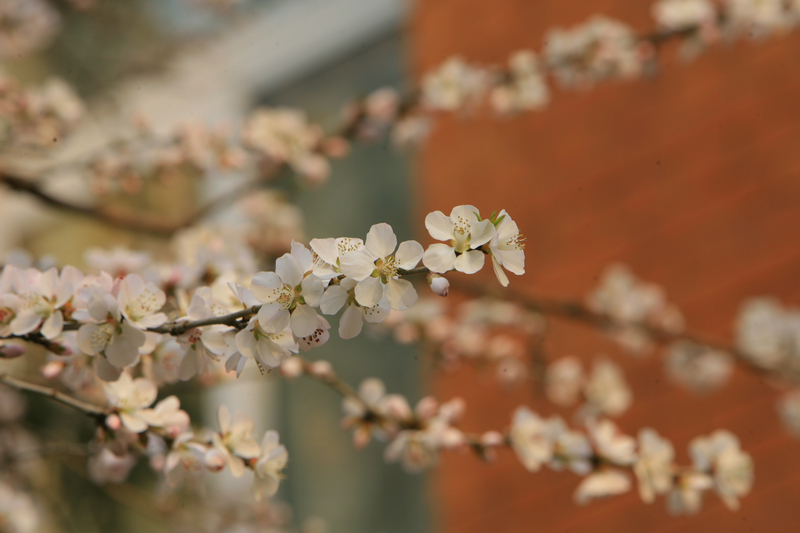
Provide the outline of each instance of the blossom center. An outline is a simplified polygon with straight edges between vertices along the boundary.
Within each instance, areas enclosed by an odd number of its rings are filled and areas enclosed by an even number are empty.
[[[378,260],[376,264],[379,275],[384,282],[396,276],[399,268],[396,260],[394,256],[388,256],[382,260]]]
[[[91,335],[90,342],[95,352],[100,352],[104,350],[106,346],[113,343],[114,325],[110,323],[103,323],[97,327]]]

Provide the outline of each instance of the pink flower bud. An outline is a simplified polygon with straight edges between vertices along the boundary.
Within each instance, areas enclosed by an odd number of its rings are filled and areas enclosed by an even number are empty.
[[[412,413],[407,401],[404,397],[398,394],[390,394],[383,399],[381,406],[389,417],[396,420],[405,420],[411,418]]]
[[[418,417],[424,420],[432,418],[437,414],[438,410],[438,403],[435,398],[431,396],[428,396],[421,399],[418,403],[416,407],[416,413]]]
[[[323,360],[314,362],[310,364],[309,373],[317,377],[329,377],[333,375],[333,369],[330,363]]]
[[[115,431],[120,429],[122,424],[120,417],[116,414],[112,414],[106,417],[105,424],[110,430]]]
[[[282,362],[279,369],[281,374],[282,375],[287,378],[292,379],[299,377],[303,373],[303,369],[302,360],[298,357],[290,357]]]
[[[8,359],[12,359],[24,355],[25,351],[24,347],[16,344],[6,344],[0,347],[0,358]]]
[[[432,290],[435,294],[439,296],[446,297],[449,293],[450,284],[448,280],[440,275],[435,273],[429,273],[428,276],[428,282],[430,285]]]
[[[51,361],[42,366],[40,370],[43,377],[49,380],[55,379],[59,376],[61,372],[65,367],[64,362],[60,361]]]
[[[483,434],[480,439],[482,444],[488,447],[495,446],[499,446],[503,444],[504,440],[503,435],[496,431],[490,431]]]
[[[204,463],[207,469],[215,472],[224,469],[227,463],[227,459],[223,453],[219,449],[213,448],[205,454]]]

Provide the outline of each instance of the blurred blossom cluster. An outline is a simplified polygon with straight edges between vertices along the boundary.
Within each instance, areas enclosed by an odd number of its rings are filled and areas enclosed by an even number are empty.
[[[451,312],[442,299],[426,298],[407,311],[392,311],[383,326],[391,329],[394,339],[401,344],[420,343],[429,348],[439,366],[448,371],[456,371],[464,362],[492,368],[499,382],[509,385],[518,384],[530,377],[530,358],[536,342],[544,331],[545,325],[542,317],[514,303],[490,298],[480,298],[461,303]]]
[[[328,385],[343,396],[344,427],[352,430],[355,447],[385,441],[384,458],[416,473],[434,466],[444,450],[472,450],[489,461],[503,448],[512,448],[526,470],[569,470],[582,477],[573,497],[577,503],[629,492],[635,480],[644,503],[663,495],[672,514],[694,514],[713,490],[732,511],[753,486],[753,462],[734,435],[722,429],[689,442],[690,466],[677,466],[673,444],[649,427],[630,437],[609,420],[630,409],[634,395],[620,367],[602,355],[588,368],[574,355],[548,361],[543,352],[546,310],[599,327],[634,354],[665,344],[665,369],[673,381],[699,392],[723,386],[737,361],[774,377],[791,378],[800,372],[800,313],[766,297],[745,302],[737,323],[737,349],[707,344],[684,332],[684,318],[659,285],[640,280],[624,265],[611,265],[583,304],[531,305],[486,297],[444,305],[452,276],[476,274],[489,264],[500,286],[525,273],[525,236],[505,209],[485,217],[473,204],[427,214],[424,221],[431,245],[399,237],[388,223],[373,224],[365,236],[306,239],[302,211],[290,201],[297,185],[320,186],[330,178],[332,160],[348,155],[352,141],[390,139],[397,145],[417,144],[431,132],[433,116],[443,112],[479,112],[486,106],[499,115],[542,109],[552,100],[551,81],[565,89],[589,88],[601,81],[637,78],[653,71],[661,44],[675,38],[688,56],[724,37],[768,36],[800,25],[800,0],[658,0],[651,8],[657,30],[642,36],[623,22],[599,15],[571,28],[551,28],[542,51],[518,50],[501,66],[480,66],[455,54],[423,77],[418,88],[403,95],[394,88],[380,88],[344,106],[341,128],[328,134],[299,108],[256,108],[237,125],[215,127],[189,122],[160,137],[142,116],[135,118],[132,134],[60,169],[45,171],[41,182],[68,167],[88,178],[96,206],[72,208],[121,226],[108,195],[142,193],[150,183],[172,187],[187,178],[197,180],[229,179],[232,184],[220,204],[235,204],[239,225],[210,225],[200,220],[220,206],[212,201],[184,223],[164,228],[171,256],[161,257],[122,247],[86,251],[86,271],[45,258],[35,261],[24,253],[6,254],[0,274],[0,359],[20,359],[34,343],[49,352],[39,373],[75,394],[57,399],[93,417],[96,433],[85,449],[88,477],[97,484],[123,483],[142,457],[157,475],[163,500],[175,502],[177,491],[194,489],[200,473],[228,471],[235,477],[252,475],[252,495],[257,502],[274,496],[283,477],[289,454],[273,429],[257,437],[253,420],[222,405],[217,412],[217,429],[195,426],[176,395],[159,396],[161,387],[195,378],[204,385],[239,376],[248,366],[292,380],[302,375]],[[353,339],[369,324],[401,343],[420,342],[444,370],[455,371],[466,362],[490,370],[502,385],[516,385],[532,377],[555,406],[576,406],[581,430],[571,429],[560,416],[545,418],[522,406],[515,411],[510,428],[470,434],[458,427],[467,406],[459,397],[443,403],[428,395],[414,404],[370,376],[355,390],[341,380],[327,361],[302,358],[331,338],[329,316],[338,316],[338,337]],[[0,145],[8,154],[52,146],[76,127],[86,110],[69,85],[55,78],[28,90],[8,75],[0,73]],[[25,407],[19,394],[0,383],[0,466],[0,522],[2,531],[35,531],[46,517],[24,477],[38,462],[17,460],[41,445],[20,423]],[[277,503],[213,502],[192,515],[172,509],[178,531],[294,531],[288,512]],[[48,47],[61,27],[58,13],[46,0],[0,0],[0,57],[15,57]],[[793,389],[779,401],[778,411],[790,432],[800,435],[800,391]],[[49,197],[36,181],[2,176],[8,184],[68,210],[68,203]],[[0,381],[55,398],[55,392],[0,375]],[[422,274],[434,296],[420,298],[414,279]],[[196,0],[214,8],[230,9],[238,0]],[[315,520],[301,527],[302,533],[323,533],[325,527]],[[69,0],[74,9],[90,8],[92,0]]]
[[[525,468],[534,472],[546,465],[555,470],[569,469],[581,476],[585,476],[578,486],[574,495],[576,502],[583,504],[593,499],[627,493],[632,487],[630,476],[624,471],[632,471],[639,485],[639,493],[644,503],[652,503],[657,495],[666,495],[669,512],[676,514],[694,514],[700,510],[704,494],[713,489],[731,510],[739,509],[738,498],[748,493],[752,487],[753,469],[751,456],[741,450],[738,439],[727,431],[716,431],[711,436],[695,438],[689,445],[692,467],[680,467],[675,464],[675,453],[672,444],[650,428],[641,429],[637,439],[622,433],[614,423],[606,419],[588,419],[586,433],[569,429],[560,417],[555,416],[545,419],[523,406],[515,412],[509,440]]]
[[[625,347],[634,353],[644,352],[653,345],[646,328],[651,327],[677,333],[683,330],[684,324],[682,315],[676,306],[668,302],[662,288],[656,284],[640,281],[625,265],[617,264],[607,268],[600,281],[599,287],[588,295],[587,304],[591,310],[607,315],[614,322],[608,325],[610,334]]]
[[[0,6],[0,58],[16,58],[44,48],[50,44],[60,30],[61,22],[58,12],[45,0],[1,0]]]
[[[557,82],[563,87],[572,88],[590,85],[594,82],[609,78],[632,78],[640,76],[643,70],[643,62],[647,55],[647,49],[638,39],[632,29],[623,23],[603,16],[595,16],[584,24],[568,30],[558,28],[551,30],[545,38],[546,46],[543,55]]]
[[[585,375],[581,361],[573,356],[565,356],[548,365],[546,372],[546,395],[554,404],[562,406],[572,406],[582,398],[585,402],[578,412],[581,417],[618,416],[625,412],[632,404],[633,395],[620,367],[606,358],[598,358],[594,361],[591,374]]]
[[[0,144],[3,148],[48,147],[52,146],[72,130],[84,113],[83,103],[66,83],[58,79],[51,79],[38,87],[30,89],[22,88],[17,81],[4,73],[0,73]]]

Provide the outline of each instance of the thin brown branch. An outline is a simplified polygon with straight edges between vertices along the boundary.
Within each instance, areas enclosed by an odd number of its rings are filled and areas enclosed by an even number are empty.
[[[0,373],[0,383],[3,383],[18,390],[29,392],[50,398],[58,402],[98,419],[102,419],[109,414],[109,410],[103,407],[76,399],[53,388],[43,386],[32,383],[4,374]]]
[[[643,323],[631,323],[619,321],[609,314],[593,311],[580,302],[542,299],[529,296],[517,291],[501,290],[478,284],[454,280],[453,288],[475,295],[494,297],[518,303],[527,309],[535,312],[568,320],[606,331],[621,331],[627,329],[636,329],[646,334],[650,339],[659,344],[667,344],[677,341],[689,341],[731,354],[742,367],[761,376],[772,378],[782,378],[793,382],[800,380],[800,376],[795,373],[783,372],[758,365],[747,353],[728,343],[689,331],[673,331]]]
[[[212,200],[181,221],[176,222],[131,214],[127,214],[103,208],[74,204],[45,192],[38,181],[33,180],[7,174],[0,174],[0,182],[12,190],[28,194],[32,196],[47,206],[102,222],[112,227],[159,237],[169,237],[179,230],[192,225],[214,212],[232,203],[253,190],[264,186],[268,182],[261,180],[250,180],[239,187]]]

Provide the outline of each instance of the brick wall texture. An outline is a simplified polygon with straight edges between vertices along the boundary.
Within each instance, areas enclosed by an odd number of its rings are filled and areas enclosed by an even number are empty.
[[[484,117],[442,117],[419,159],[420,213],[471,202],[485,212],[507,208],[527,238],[527,275],[512,279],[512,289],[543,296],[582,298],[610,262],[625,262],[643,279],[660,283],[683,312],[691,329],[730,340],[740,303],[750,296],[775,295],[788,304],[800,305],[800,79],[800,32],[763,41],[743,41],[718,47],[690,63],[681,62],[668,48],[661,72],[650,80],[602,84],[589,92],[555,92],[552,104],[544,111],[501,120]],[[640,359],[622,353],[610,341],[580,325],[554,321],[546,346],[549,357],[573,354],[587,359],[604,352],[622,365],[634,390],[635,406],[617,421],[629,435],[650,424],[674,442],[681,462],[688,463],[687,444],[694,437],[724,427],[736,433],[755,460],[756,482],[737,513],[729,512],[715,496],[707,497],[701,514],[690,518],[669,518],[662,498],[648,507],[635,492],[578,508],[571,499],[579,478],[569,473],[527,473],[509,451],[490,466],[460,454],[446,456],[434,479],[440,530],[455,533],[514,532],[800,532],[800,444],[782,429],[775,410],[776,392],[759,378],[738,369],[725,389],[699,397],[667,382],[657,353]],[[502,63],[512,51],[523,48],[541,49],[545,29],[557,25],[573,25],[598,12],[627,21],[638,30],[650,29],[649,2],[629,0],[420,0],[414,8],[410,28],[414,72],[421,74],[456,53],[474,62]],[[443,399],[458,395],[467,399],[466,431],[479,431],[507,426],[514,408],[523,403],[542,413],[572,414],[550,406],[529,387],[509,393],[481,374],[467,370],[436,379],[436,394]]]

